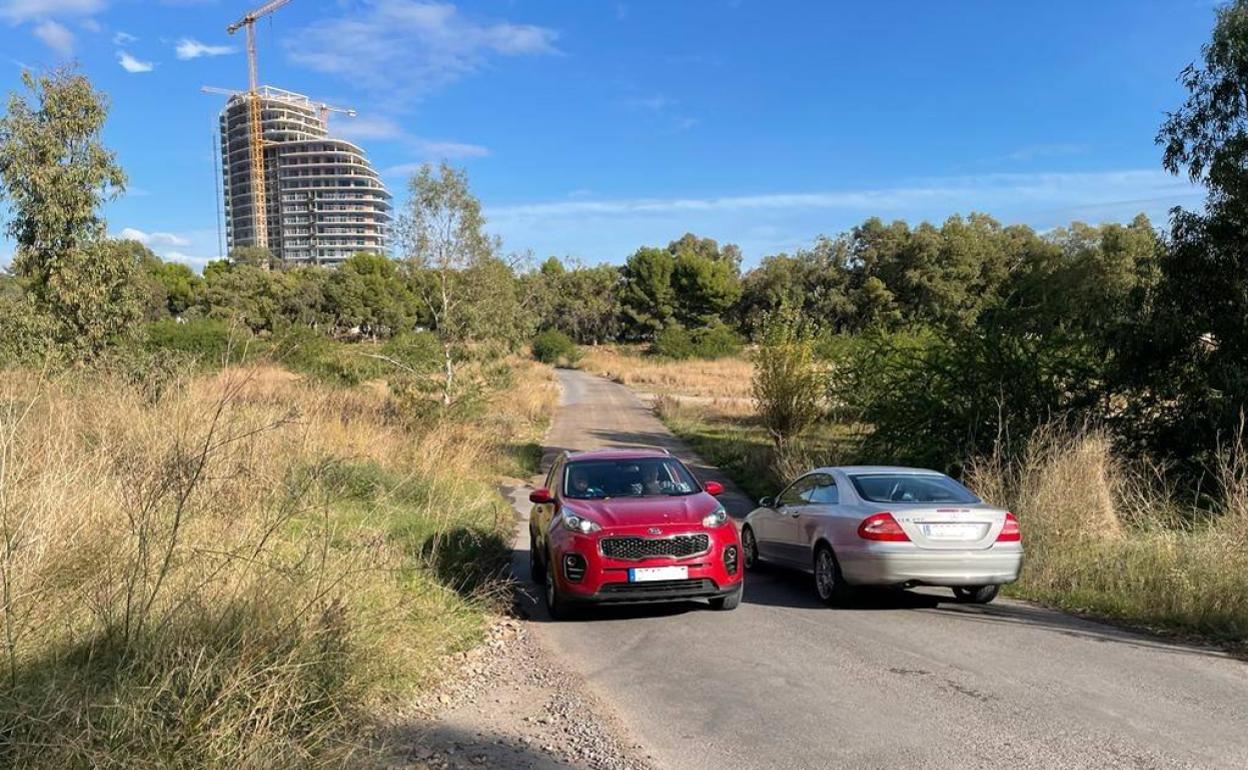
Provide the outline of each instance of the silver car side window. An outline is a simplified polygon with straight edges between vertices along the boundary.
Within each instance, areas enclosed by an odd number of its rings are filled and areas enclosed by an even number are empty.
[[[786,488],[777,498],[777,503],[781,505],[801,505],[808,502],[808,494],[813,485],[813,476],[805,476],[795,481]]]
[[[822,475],[818,477],[818,482],[810,492],[809,497],[809,502],[816,504],[839,504],[839,491],[834,478],[826,475]]]

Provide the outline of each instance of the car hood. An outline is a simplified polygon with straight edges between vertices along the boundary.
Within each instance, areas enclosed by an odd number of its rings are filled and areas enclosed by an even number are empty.
[[[635,498],[613,498],[598,500],[564,500],[564,507],[569,512],[595,521],[605,528],[613,528],[638,526],[687,525],[700,525],[703,518],[713,512],[718,506],[718,500],[705,493],[682,496]]]

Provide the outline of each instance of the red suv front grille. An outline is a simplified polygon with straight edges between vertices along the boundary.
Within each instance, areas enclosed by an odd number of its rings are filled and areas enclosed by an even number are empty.
[[[671,557],[680,558],[697,555],[709,551],[710,539],[708,534],[690,534],[656,538],[632,537],[612,537],[601,539],[600,544],[602,554],[608,557],[627,560],[639,560],[658,557]]]

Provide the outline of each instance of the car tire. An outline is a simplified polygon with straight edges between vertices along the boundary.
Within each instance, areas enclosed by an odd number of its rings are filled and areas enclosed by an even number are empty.
[[[823,603],[830,606],[839,606],[848,602],[852,595],[852,587],[847,584],[843,578],[839,564],[831,547],[825,543],[819,545],[816,549],[814,559],[814,574],[816,594]]]
[[[741,534],[742,550],[743,555],[742,560],[744,570],[748,572],[757,570],[760,566],[756,536],[750,526],[747,525],[742,528]]]
[[[544,572],[544,596],[549,617],[555,621],[568,619],[572,614],[572,610],[567,601],[562,598],[553,570],[548,568]],[[544,561],[549,565],[549,554]]]
[[[544,585],[546,576],[546,565],[537,548],[535,538],[530,534],[529,557],[530,578],[539,585]]]
[[[709,600],[710,607],[717,611],[730,611],[735,609],[740,605],[743,595],[744,584],[742,582],[734,592],[725,596],[716,597]]]
[[[985,585],[983,586],[960,586],[952,588],[955,600],[960,603],[977,604],[989,604],[999,595],[1000,585]]]

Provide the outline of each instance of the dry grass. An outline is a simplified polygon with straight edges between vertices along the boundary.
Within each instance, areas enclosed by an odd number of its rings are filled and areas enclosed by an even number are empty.
[[[710,400],[735,400],[746,406],[750,405],[753,364],[744,358],[728,358],[712,360],[671,360],[646,356],[633,346],[604,346],[584,347],[585,354],[580,363],[580,369],[606,377],[642,392]]]
[[[1018,463],[982,462],[973,467],[969,481],[985,498],[1006,505],[1019,516],[1028,556],[1016,593],[1070,609],[1090,612],[1169,631],[1195,634],[1241,647],[1248,638],[1248,518],[1244,515],[1243,500],[1248,499],[1248,468],[1242,440],[1227,448],[1220,479],[1225,505],[1217,512],[1190,510],[1179,504],[1155,468],[1130,465],[1114,455],[1108,435],[1092,430],[1074,434],[1046,428],[1036,433],[1025,456]]]
[[[545,369],[515,361],[509,386],[470,418],[426,423],[415,433],[382,388],[325,388],[269,366],[238,368],[182,381],[155,403],[119,381],[78,376],[52,382],[22,372],[0,375],[0,622],[0,765],[19,767],[301,768],[345,766],[360,758],[357,746],[373,715],[436,676],[442,657],[471,644],[481,632],[511,521],[509,508],[494,489],[493,474],[514,467],[514,447],[536,439],[553,403],[555,389]]]

